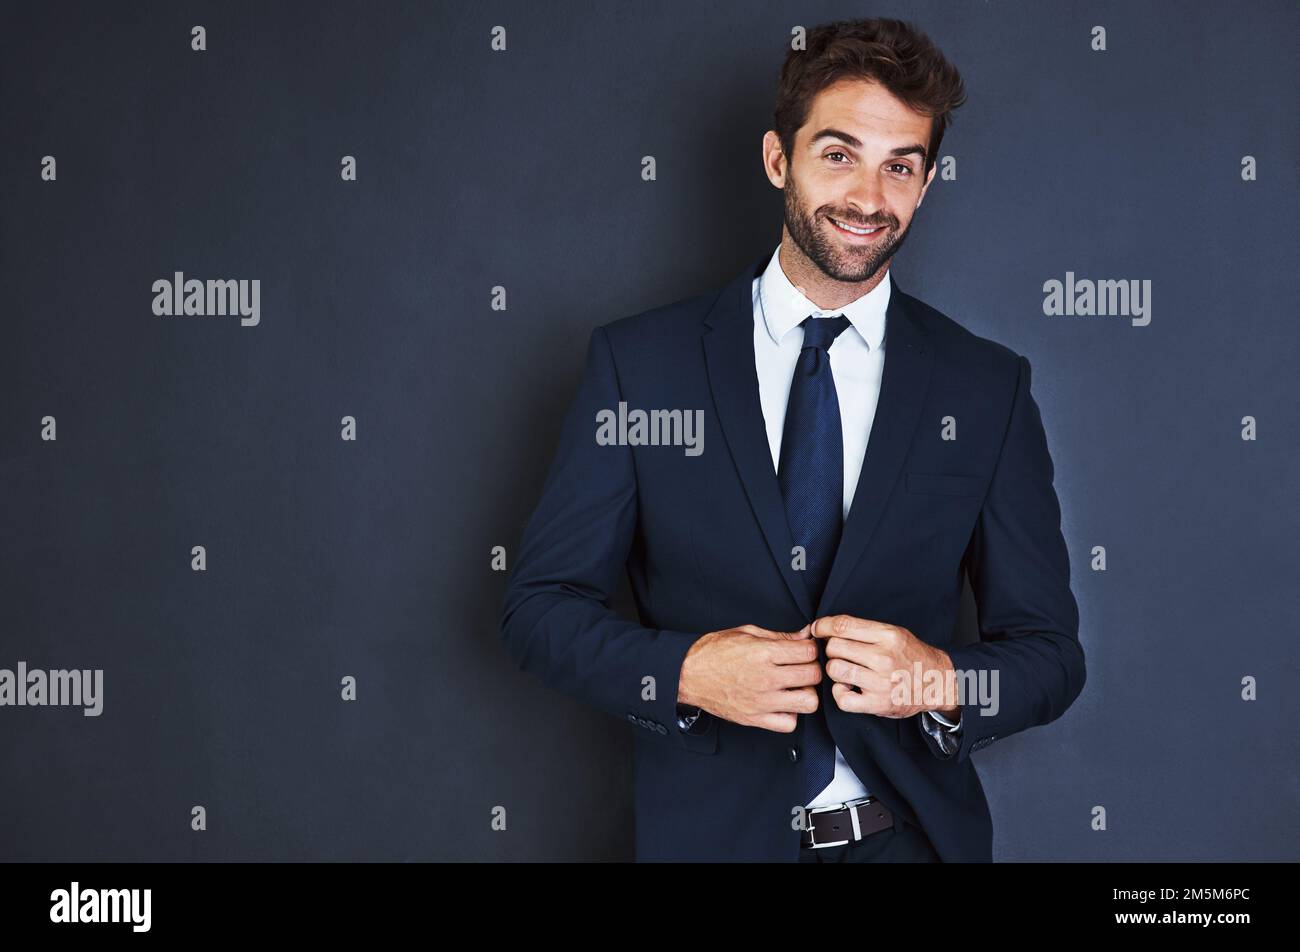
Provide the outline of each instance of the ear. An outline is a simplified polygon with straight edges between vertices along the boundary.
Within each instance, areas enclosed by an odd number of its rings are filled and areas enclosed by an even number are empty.
[[[916,209],[919,209],[922,202],[930,185],[933,180],[939,164],[936,162],[929,171],[917,202]]]
[[[782,149],[779,136],[774,130],[770,130],[765,133],[762,144],[762,158],[764,171],[770,183],[779,190],[784,188],[788,165],[788,160]]]

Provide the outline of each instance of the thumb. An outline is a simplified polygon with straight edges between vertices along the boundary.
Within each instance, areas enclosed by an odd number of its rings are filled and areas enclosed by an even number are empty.
[[[780,638],[788,640],[797,640],[806,639],[811,637],[811,622],[796,632],[774,632],[773,634]]]

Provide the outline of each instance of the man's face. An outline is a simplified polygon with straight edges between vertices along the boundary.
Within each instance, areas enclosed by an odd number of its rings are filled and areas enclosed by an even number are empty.
[[[770,150],[776,133],[768,133],[768,177],[785,192],[785,225],[795,244],[826,276],[843,282],[869,281],[891,258],[904,241],[913,215],[933,178],[934,168],[925,176],[925,149],[929,148],[932,119],[910,109],[881,86],[870,81],[852,80],[832,84],[815,97],[806,123],[797,131],[792,155],[783,161]],[[870,229],[866,235],[853,233],[849,228]]]

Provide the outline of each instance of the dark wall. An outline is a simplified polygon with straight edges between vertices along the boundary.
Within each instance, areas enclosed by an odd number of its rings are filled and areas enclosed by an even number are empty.
[[[893,270],[900,285],[971,329],[1028,355],[1053,454],[1090,672],[1086,692],[1059,722],[1006,739],[976,759],[993,809],[998,859],[1295,859],[1297,855],[1297,471],[1297,69],[1295,4],[945,2],[902,4],[323,4],[13,4],[0,38],[0,258],[4,314],[0,362],[0,667],[103,669],[103,710],[93,718],[72,707],[0,707],[0,860],[319,859],[498,860],[631,858],[631,749],[627,726],[551,692],[512,667],[497,634],[505,573],[492,570],[492,547],[513,551],[539,491],[592,326],[719,285],[780,239],[781,201],[759,167],[777,73],[792,27],[857,15],[902,15],[928,32],[963,72],[971,98],[942,143],[957,178],[935,182]],[[155,316],[153,282],[174,274],[260,281],[260,319]],[[1043,283],[1079,278],[1151,280],[1152,321],[1043,315]],[[342,156],[357,157],[357,181],[340,179]],[[207,28],[207,51],[191,50],[193,25]],[[657,158],[657,181],[641,180],[643,155]],[[506,26],[507,51],[489,48],[495,25]],[[1258,700],[1241,700],[1244,677],[1258,678]],[[1106,27],[1107,50],[1090,49],[1093,26]],[[193,806],[207,809],[207,830],[191,830]],[[356,418],[356,441],[341,440],[342,417]],[[1242,417],[1257,419],[1258,439],[1242,440]],[[1242,181],[1245,155],[1256,157],[1258,180]],[[1097,805],[1107,809],[1107,831],[1089,828]],[[508,810],[505,832],[490,829],[496,805]],[[1106,547],[1106,571],[1091,568],[1093,546]],[[206,571],[190,568],[195,545],[206,547]],[[356,701],[341,699],[343,677],[356,677]],[[57,179],[41,179],[45,155],[56,157]]]

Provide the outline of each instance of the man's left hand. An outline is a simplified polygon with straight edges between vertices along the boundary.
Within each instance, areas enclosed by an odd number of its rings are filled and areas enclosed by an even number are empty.
[[[844,615],[817,618],[806,628],[815,638],[826,638],[826,674],[832,681],[832,693],[838,707],[846,712],[867,713],[890,718],[904,718],[929,710],[954,719],[960,711],[956,696],[952,661],[947,653],[924,642],[907,629],[896,625]],[[944,690],[942,705],[926,704],[912,689],[917,661],[921,666],[919,685],[929,685],[937,677]],[[907,678],[907,699],[916,703],[901,705],[895,702],[895,685],[902,676]]]

